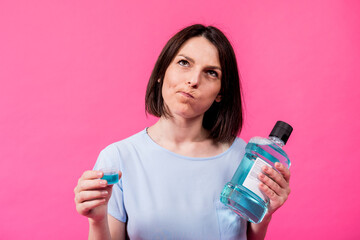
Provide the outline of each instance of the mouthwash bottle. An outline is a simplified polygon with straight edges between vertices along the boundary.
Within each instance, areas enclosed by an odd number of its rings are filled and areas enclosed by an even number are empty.
[[[274,165],[277,162],[283,163],[288,169],[290,166],[290,161],[286,153],[281,149],[286,143],[293,129],[290,125],[279,120],[275,125],[268,138],[255,137],[251,138],[245,149],[246,152],[240,164],[231,181],[226,184],[220,196],[220,201],[242,217],[250,222],[257,223],[261,222],[266,213],[269,202],[269,198],[259,190],[259,181],[258,176],[263,166],[267,165],[275,169]]]

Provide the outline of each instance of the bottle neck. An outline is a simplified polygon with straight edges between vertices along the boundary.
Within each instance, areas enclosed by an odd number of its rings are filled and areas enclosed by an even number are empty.
[[[280,147],[281,149],[285,144],[282,140],[277,137],[273,136],[269,136],[269,140],[270,140]]]

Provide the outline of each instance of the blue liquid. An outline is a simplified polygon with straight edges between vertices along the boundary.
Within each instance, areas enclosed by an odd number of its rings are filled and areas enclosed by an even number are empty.
[[[109,186],[110,185],[117,183],[119,180],[119,174],[117,173],[113,174],[104,174],[104,176],[100,179],[103,179],[107,181]]]
[[[265,201],[252,191],[243,186],[243,184],[251,169],[255,161],[258,157],[265,161],[273,167],[276,162],[280,162],[289,168],[290,162],[286,153],[277,145],[268,140],[268,144],[259,144],[252,142],[247,144],[246,148],[246,152],[240,164],[231,181],[226,184],[220,196],[220,201],[230,208],[235,212],[245,219],[251,222],[257,223],[261,222],[267,211],[267,207],[269,203],[269,199],[266,196]]]

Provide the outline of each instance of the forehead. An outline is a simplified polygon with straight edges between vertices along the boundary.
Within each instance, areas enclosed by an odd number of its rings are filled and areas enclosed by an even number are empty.
[[[175,55],[184,55],[193,59],[196,61],[201,62],[207,62],[207,64],[215,65],[213,64],[215,64],[220,66],[218,50],[215,45],[211,43],[208,39],[205,38],[200,36],[201,37],[195,37],[191,38],[184,43],[180,48],[177,54]]]

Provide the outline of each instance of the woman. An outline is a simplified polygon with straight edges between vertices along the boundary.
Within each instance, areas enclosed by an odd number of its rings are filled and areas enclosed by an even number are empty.
[[[270,199],[269,211],[262,222],[258,224],[248,223],[219,202],[219,195],[226,182],[230,180],[244,154],[245,142],[236,136],[240,132],[242,124],[242,112],[239,79],[235,55],[230,43],[221,31],[212,26],[194,25],[182,30],[169,40],[158,59],[149,81],[146,94],[146,111],[160,118],[154,125],[122,141],[112,144],[101,152],[93,171],[85,171],[74,190],[77,212],[89,218],[89,239],[124,239],[128,236],[132,239],[264,239],[272,215],[286,200],[290,192],[289,183],[290,173],[282,164],[275,165],[279,172],[269,169],[263,171],[270,177],[260,174],[259,178],[262,182],[259,187]],[[99,180],[104,174],[97,169],[114,166],[120,170],[121,178],[118,184],[109,187],[105,180]]]

